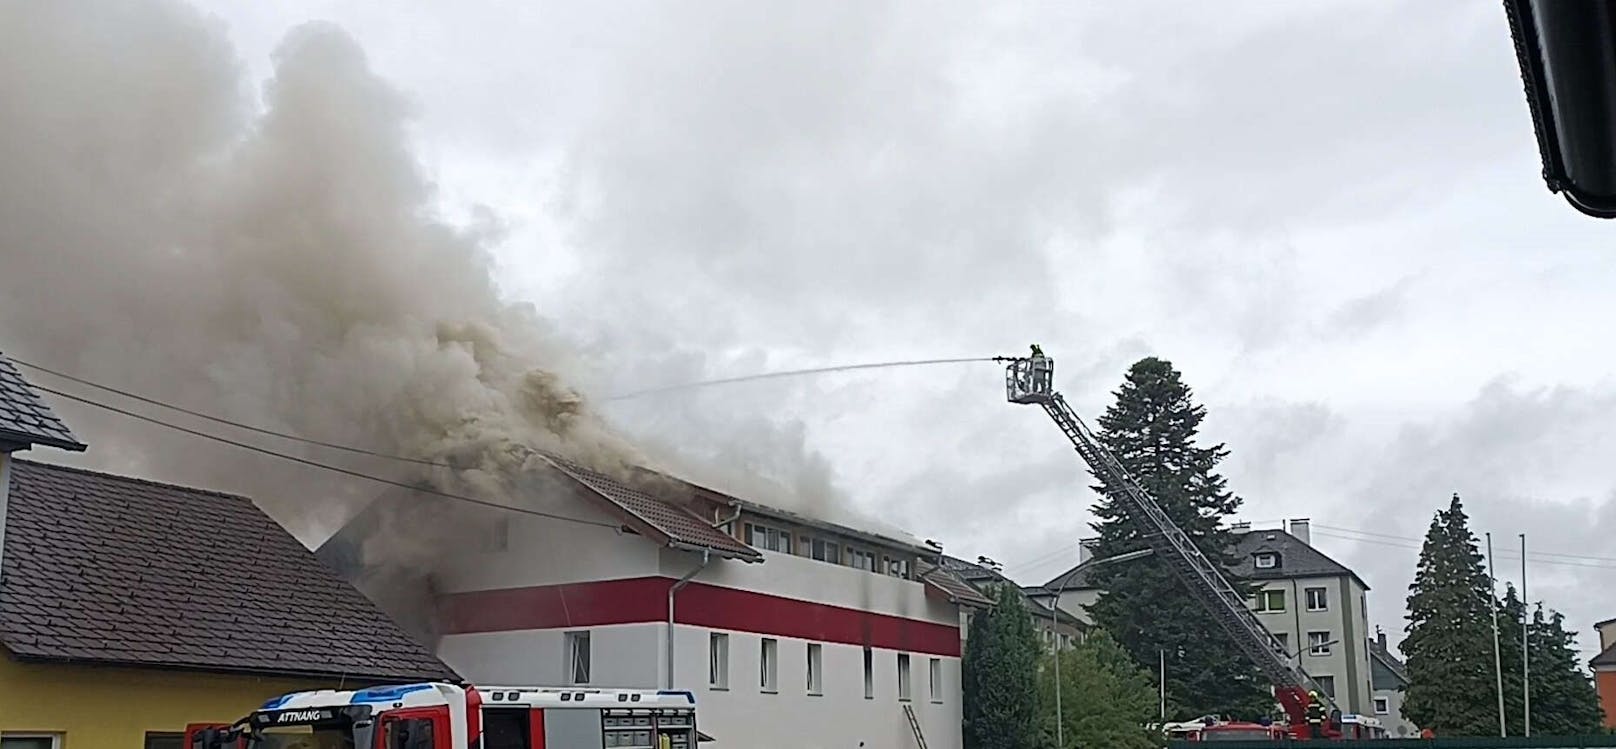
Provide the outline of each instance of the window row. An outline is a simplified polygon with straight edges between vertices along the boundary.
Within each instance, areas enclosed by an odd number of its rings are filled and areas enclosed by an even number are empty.
[[[1328,630],[1322,631],[1311,631],[1307,633],[1308,639],[1307,655],[1312,656],[1328,656],[1333,652],[1332,647],[1337,641],[1332,638]],[[1272,633],[1276,640],[1292,655],[1298,655],[1290,650],[1289,634],[1284,632]]]
[[[1282,589],[1261,589],[1255,595],[1255,603],[1254,610],[1260,613],[1271,613],[1284,612],[1286,608],[1286,591]],[[1329,611],[1328,590],[1324,587],[1308,587],[1303,590],[1307,612]]]
[[[712,631],[709,635],[709,687],[718,690],[728,690],[730,685],[730,634]],[[758,684],[761,692],[773,694],[779,691],[780,643],[776,638],[760,638]],[[808,695],[817,696],[824,694],[823,643],[805,643],[805,690]],[[896,666],[898,699],[908,701],[912,699],[911,655],[907,653],[896,653]],[[932,702],[943,702],[942,663],[941,658],[929,658],[928,671],[929,696]],[[866,646],[862,651],[863,667],[863,691],[865,699],[874,699],[874,651]]]
[[[796,535],[790,530],[747,521],[744,525],[743,542],[756,548],[808,557],[816,560],[906,579],[910,579],[911,569],[910,560],[906,558],[881,555],[844,543],[806,535]]]

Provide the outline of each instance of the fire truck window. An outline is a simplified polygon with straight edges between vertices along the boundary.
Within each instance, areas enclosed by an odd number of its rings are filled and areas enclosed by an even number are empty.
[[[387,749],[434,749],[435,745],[433,732],[434,724],[430,719],[405,719],[386,722],[387,732],[386,743]]]
[[[530,749],[529,710],[525,709],[484,709],[483,720],[484,749]]]

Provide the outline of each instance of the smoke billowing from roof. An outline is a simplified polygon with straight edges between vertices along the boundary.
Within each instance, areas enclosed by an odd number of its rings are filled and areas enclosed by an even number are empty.
[[[571,361],[551,330],[530,308],[501,300],[487,248],[498,226],[458,227],[434,214],[432,186],[409,151],[407,100],[374,75],[354,40],[335,27],[314,23],[291,30],[274,55],[275,70],[255,107],[221,28],[188,7],[165,1],[98,5],[91,13],[73,3],[0,4],[0,96],[6,123],[0,134],[0,339],[11,353],[158,398],[255,424],[456,465],[430,478],[444,489],[492,494],[530,467],[530,445],[600,464],[632,455],[568,385]],[[305,540],[316,540],[379,491],[358,481],[333,495],[331,476],[242,451],[216,448],[72,405],[58,404],[92,444],[87,460],[104,467],[249,493]],[[407,465],[320,454],[320,458],[403,479],[422,478]]]

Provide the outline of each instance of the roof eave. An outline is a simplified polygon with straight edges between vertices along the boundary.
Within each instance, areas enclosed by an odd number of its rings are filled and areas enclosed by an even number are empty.
[[[122,668],[154,671],[234,675],[278,678],[389,682],[414,681],[458,681],[462,678],[452,670],[440,671],[412,671],[393,674],[376,674],[357,671],[326,671],[292,668],[285,669],[207,664],[156,663],[114,658],[87,658],[25,654],[6,648],[7,653],[18,662],[45,665]]]
[[[685,551],[708,553],[725,559],[737,559],[750,563],[761,563],[765,560],[761,553],[754,550],[749,554],[744,554],[736,550],[722,548],[700,544],[695,544],[676,540],[669,538],[665,544],[670,548]]]
[[[0,430],[0,443],[13,443],[22,445],[24,449],[33,446],[47,446],[74,452],[83,452],[87,450],[87,445],[76,441],[64,440],[48,436],[19,432],[12,430]]]

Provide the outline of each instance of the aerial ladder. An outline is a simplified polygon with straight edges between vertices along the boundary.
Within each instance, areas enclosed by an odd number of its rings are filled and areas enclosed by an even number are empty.
[[[1324,691],[1297,663],[1285,646],[1256,617],[1217,563],[1207,557],[1162,509],[1159,504],[1100,441],[1053,386],[1054,361],[1034,345],[1031,358],[997,357],[1008,364],[1006,371],[1007,398],[1011,403],[1039,405],[1057,424],[1112,496],[1121,500],[1130,521],[1136,524],[1157,558],[1163,560],[1243,652],[1272,683],[1276,698],[1288,717],[1291,735],[1299,740],[1313,737],[1307,716],[1312,694],[1318,694],[1327,717],[1321,727],[1326,738],[1340,738],[1339,712]]]

